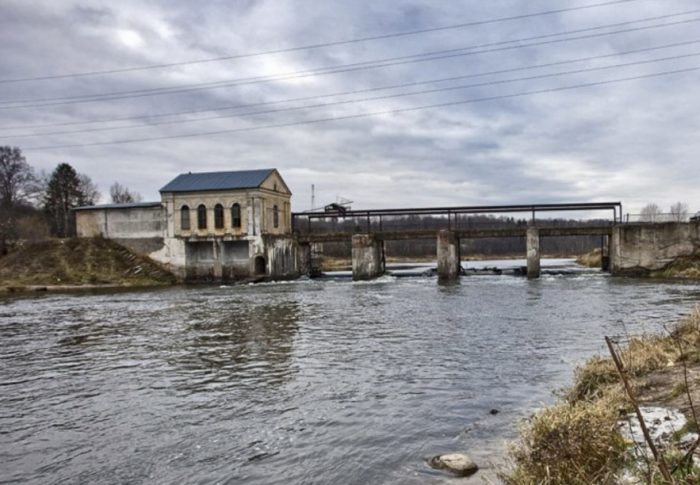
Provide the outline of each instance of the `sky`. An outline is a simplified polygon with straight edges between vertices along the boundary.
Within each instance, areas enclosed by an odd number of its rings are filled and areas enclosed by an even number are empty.
[[[650,201],[665,209],[678,200],[687,203],[691,212],[700,211],[700,69],[700,5],[694,0],[529,0],[456,0],[448,2],[429,0],[272,0],[154,1],[2,0],[0,10],[0,145],[19,146],[32,167],[48,172],[64,161],[92,178],[108,203],[109,186],[117,181],[149,200],[159,200],[158,190],[179,173],[277,168],[291,189],[293,210],[309,210],[313,183],[317,207],[344,197],[357,209],[444,206],[622,201],[624,212],[636,213]]]

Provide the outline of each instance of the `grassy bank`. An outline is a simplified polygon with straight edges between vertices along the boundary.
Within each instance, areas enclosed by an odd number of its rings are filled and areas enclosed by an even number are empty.
[[[31,287],[57,287],[64,288],[72,286],[150,286],[171,284],[175,282],[174,276],[149,259],[138,255],[112,241],[99,238],[89,239],[81,238],[55,239],[21,245],[12,252],[0,259],[0,288],[16,291]]]
[[[602,264],[602,252],[600,248],[598,248],[588,253],[581,255],[576,258],[576,262],[581,265],[588,267],[595,268],[601,268]]]
[[[700,252],[697,252],[690,256],[682,257],[678,258],[672,263],[665,268],[651,273],[651,277],[666,278],[691,279],[700,279]]]
[[[537,413],[523,427],[519,441],[511,448],[510,455],[513,466],[500,477],[504,482],[511,485],[540,484],[643,483],[665,483],[652,459],[635,454],[635,448],[621,431],[621,418],[634,410],[624,390],[612,359],[595,357],[576,370],[573,386],[564,392],[556,404]],[[661,447],[661,451],[673,473],[673,483],[684,484],[699,483],[700,475],[698,468],[680,461],[687,454],[678,441],[688,431],[697,430],[696,410],[692,403],[700,404],[700,310],[696,309],[693,313],[663,335],[646,336],[630,338],[619,352],[638,402],[643,405],[653,405],[680,410],[688,420],[687,430],[678,430]]]

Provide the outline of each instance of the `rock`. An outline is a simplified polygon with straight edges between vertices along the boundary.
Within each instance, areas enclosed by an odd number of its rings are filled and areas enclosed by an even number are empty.
[[[451,453],[432,457],[429,461],[429,465],[434,468],[437,469],[447,470],[459,476],[469,476],[473,474],[478,470],[478,466],[471,459],[467,454],[461,453]]]

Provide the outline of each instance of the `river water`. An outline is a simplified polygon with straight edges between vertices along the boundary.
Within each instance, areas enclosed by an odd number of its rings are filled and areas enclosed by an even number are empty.
[[[467,450],[489,475],[498,461],[505,441],[514,437],[517,421],[553,398],[553,391],[570,382],[573,366],[603,349],[603,335],[656,331],[690,310],[700,299],[700,285],[611,278],[598,271],[577,271],[569,260],[547,263],[573,273],[546,275],[535,281],[509,276],[470,276],[453,286],[440,286],[434,277],[386,277],[359,284],[342,277],[229,287],[179,287],[146,291],[41,296],[0,300],[0,483],[56,484],[61,483],[402,484],[452,482],[449,477],[428,467],[424,459],[441,452]]]

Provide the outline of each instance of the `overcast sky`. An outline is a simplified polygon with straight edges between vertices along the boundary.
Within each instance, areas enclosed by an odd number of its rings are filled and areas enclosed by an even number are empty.
[[[700,66],[700,8],[696,0],[637,0],[549,14],[543,12],[605,3],[605,0],[470,0],[439,2],[432,0],[299,0],[141,1],[3,0],[0,4],[0,81],[96,72],[101,74],[0,83],[0,144],[20,147],[33,167],[50,172],[59,162],[68,162],[97,182],[106,203],[109,185],[117,181],[142,194],[146,200],[158,200],[158,189],[179,173],[277,167],[293,192],[293,210],[309,209],[312,183],[316,186],[317,206],[342,197],[354,200],[353,208],[601,201],[623,201],[625,211],[633,213],[652,200],[664,208],[678,200],[687,202],[692,211],[700,210],[700,71],[686,70]],[[305,71],[464,48],[450,57],[419,62],[411,58],[378,67],[299,75]],[[291,48],[534,14],[543,14],[415,34],[296,50]],[[101,72],[282,50],[277,53],[114,73]],[[176,93],[153,95],[144,89],[187,88]],[[87,102],[80,96],[127,93]],[[213,89],[204,83],[229,84]]]

